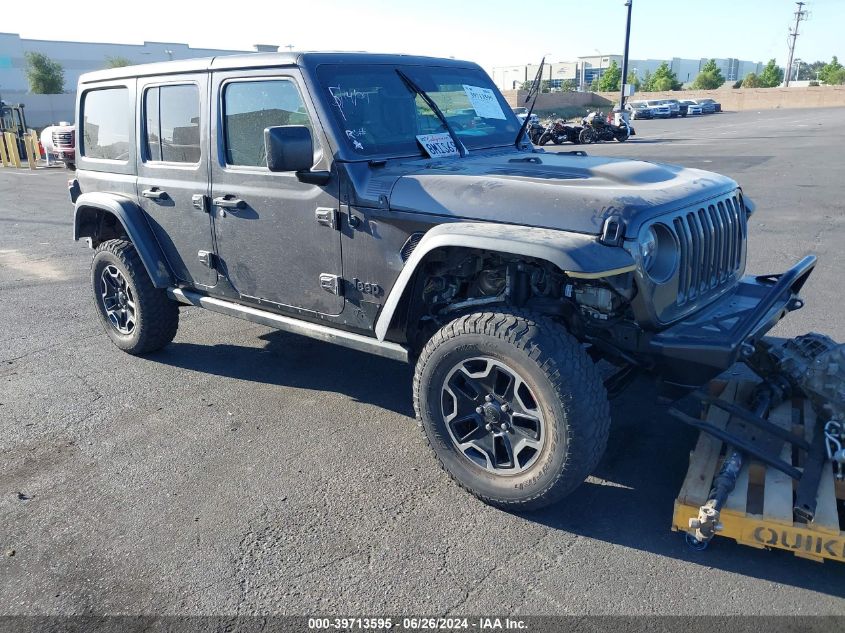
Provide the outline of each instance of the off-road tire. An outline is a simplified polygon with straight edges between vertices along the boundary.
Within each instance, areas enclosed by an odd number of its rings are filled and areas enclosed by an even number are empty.
[[[610,424],[609,402],[600,373],[579,342],[559,325],[545,317],[521,309],[468,314],[444,326],[426,344],[417,362],[413,385],[413,396],[416,415],[430,447],[445,470],[459,485],[486,503],[514,511],[532,511],[559,501],[578,487],[597,465],[606,448]],[[513,366],[531,388],[544,417],[546,440],[533,465],[519,474],[499,475],[474,464],[456,447],[447,428],[441,402],[443,385],[449,370],[462,360],[478,356],[489,357]]]
[[[178,304],[168,298],[165,290],[154,286],[135,248],[130,241],[120,239],[104,241],[96,248],[91,267],[91,281],[97,313],[106,332],[116,346],[129,354],[140,355],[161,349],[173,340],[178,328],[179,314]],[[109,265],[115,266],[126,280],[132,292],[136,307],[136,323],[131,333],[127,334],[121,333],[108,319],[100,291],[101,273]]]

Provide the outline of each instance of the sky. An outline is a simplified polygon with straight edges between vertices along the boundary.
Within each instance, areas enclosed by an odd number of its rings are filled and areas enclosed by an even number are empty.
[[[76,0],[69,12],[66,0],[39,0],[40,15],[67,17],[20,21],[1,29],[19,32],[23,38],[130,43],[149,41],[187,43],[194,47],[251,50],[254,44],[294,45],[295,50],[359,50],[430,55],[472,60],[487,68],[536,62],[545,55],[548,61],[571,61],[582,55],[623,53],[626,11],[623,0],[339,0],[238,0],[234,2],[143,0],[136,15],[124,3],[113,0]],[[787,61],[789,28],[794,22],[795,2],[788,0],[633,0],[631,59],[725,57],[764,62],[773,57],[784,67]],[[810,19],[801,23],[795,56],[807,62],[845,56],[842,34],[845,23],[845,0],[809,0]]]

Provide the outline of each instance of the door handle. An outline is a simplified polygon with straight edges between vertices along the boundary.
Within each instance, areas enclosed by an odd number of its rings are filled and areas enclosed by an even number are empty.
[[[219,197],[213,199],[213,204],[216,206],[227,209],[243,209],[247,206],[244,200],[228,195]]]
[[[157,187],[152,187],[142,191],[142,196],[149,199],[156,200],[162,200],[167,198],[167,192],[162,190]]]

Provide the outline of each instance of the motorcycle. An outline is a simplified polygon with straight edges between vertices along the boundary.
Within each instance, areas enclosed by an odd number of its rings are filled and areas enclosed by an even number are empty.
[[[579,133],[579,139],[581,143],[588,144],[603,141],[610,141],[615,140],[619,142],[624,142],[634,133],[629,124],[623,120],[621,125],[616,125],[606,120],[601,112],[592,112],[582,119],[582,124],[583,128]]]
[[[568,141],[574,143],[578,143],[578,131],[571,126],[567,125],[563,119],[557,119],[546,124],[535,142],[538,145],[544,145],[549,142],[558,145]]]

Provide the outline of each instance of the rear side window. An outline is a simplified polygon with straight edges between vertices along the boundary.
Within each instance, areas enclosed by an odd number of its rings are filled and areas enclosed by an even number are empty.
[[[145,160],[184,163],[199,163],[201,154],[200,145],[200,107],[198,86],[193,84],[163,86],[150,88],[145,92],[144,101],[145,120],[144,151]]]
[[[296,85],[291,80],[265,80],[257,81],[234,82],[226,85],[223,92],[224,136],[226,163],[230,165],[255,166],[266,166],[266,160],[264,144],[264,129],[268,127],[287,125],[302,125],[312,127],[303,101]]]
[[[81,151],[82,155],[89,158],[119,160],[125,161],[129,158],[131,134],[133,122],[132,107],[129,96],[129,90],[124,87],[88,91],[84,96],[82,104],[83,134]]]

